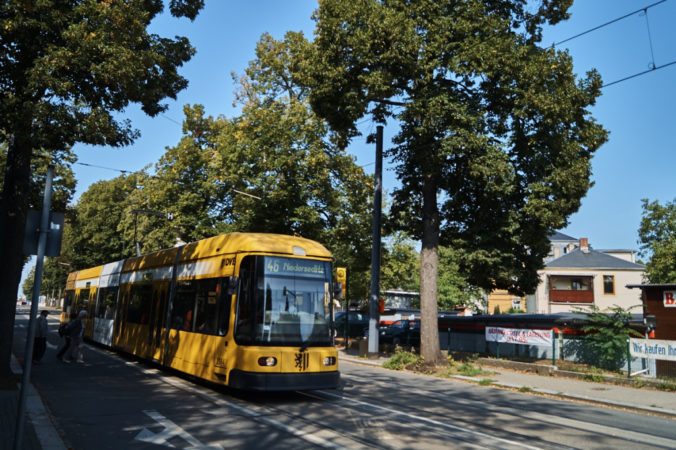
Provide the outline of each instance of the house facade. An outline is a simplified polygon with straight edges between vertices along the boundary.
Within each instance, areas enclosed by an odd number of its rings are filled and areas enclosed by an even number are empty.
[[[530,313],[549,313],[572,312],[594,306],[602,310],[618,306],[640,312],[637,307],[641,305],[641,299],[636,290],[628,289],[627,285],[643,283],[645,267],[635,262],[634,252],[629,250],[597,250],[590,248],[587,238],[582,238],[576,243],[569,242],[559,256],[553,251],[555,257],[546,260],[544,269],[538,271],[541,281],[534,294],[526,297],[526,310]]]
[[[630,284],[639,284],[643,282],[645,269],[643,265],[636,263],[634,251],[621,249],[603,250],[592,249],[587,238],[577,239],[556,231],[550,236],[551,248],[544,260],[545,267],[539,271],[540,282],[534,294],[522,298],[501,290],[497,290],[488,295],[488,307],[486,313],[491,314],[498,312],[503,313],[513,310],[520,310],[524,312],[545,314],[577,311],[594,305],[603,311],[616,305],[626,309],[640,305],[642,300],[636,291],[625,287]],[[639,312],[637,307],[632,312]]]

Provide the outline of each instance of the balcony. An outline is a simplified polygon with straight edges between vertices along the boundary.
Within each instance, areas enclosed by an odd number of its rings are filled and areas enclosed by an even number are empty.
[[[592,304],[594,303],[594,294],[592,290],[555,290],[549,289],[549,297],[550,303],[569,303]]]

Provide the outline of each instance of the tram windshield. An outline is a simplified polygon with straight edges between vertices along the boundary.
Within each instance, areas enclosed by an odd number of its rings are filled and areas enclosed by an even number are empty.
[[[236,339],[239,344],[270,345],[292,345],[305,346],[330,345],[329,325],[327,318],[330,296],[331,274],[330,262],[304,259],[267,256],[249,256],[244,259],[240,267],[240,294],[238,298]]]

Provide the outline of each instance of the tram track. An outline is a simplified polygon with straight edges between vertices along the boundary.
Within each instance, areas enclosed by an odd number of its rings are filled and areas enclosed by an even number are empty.
[[[454,425],[478,432],[476,422],[468,419],[470,417],[482,417],[481,427],[503,430],[493,437],[520,441],[527,440],[536,447],[557,448],[571,448],[566,446],[533,436],[531,431],[534,425],[538,429],[552,430],[559,430],[561,435],[572,430],[580,434],[588,434],[591,441],[596,441],[602,435],[614,440],[626,442],[626,447],[640,445],[651,447],[673,448],[673,441],[650,434],[629,431],[617,426],[617,422],[605,421],[599,415],[587,410],[581,421],[566,413],[573,410],[578,417],[581,411],[571,403],[568,408],[559,402],[552,402],[544,407],[535,407],[526,397],[522,403],[516,403],[512,395],[509,400],[501,399],[501,395],[489,397],[485,395],[449,395],[448,389],[439,388],[439,379],[433,387],[422,381],[424,388],[420,388],[421,384],[420,377],[409,384],[405,379],[397,377],[395,382],[392,378],[386,379],[382,377],[366,378],[343,373],[343,380],[349,382],[353,386],[365,386],[364,381],[369,381],[370,389],[359,389],[354,393],[359,400],[367,403],[376,402],[378,406],[396,410],[402,402],[407,404],[407,411],[413,415],[422,416],[444,423],[449,420],[448,411],[452,412],[452,420]],[[386,395],[374,396],[373,392],[384,392],[393,384],[397,385],[398,391],[405,396],[394,399]],[[464,414],[453,414],[460,410]],[[415,407],[423,403],[425,407]]]

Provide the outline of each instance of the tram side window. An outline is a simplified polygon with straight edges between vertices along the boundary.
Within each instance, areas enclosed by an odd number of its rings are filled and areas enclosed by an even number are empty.
[[[173,301],[171,327],[172,328],[185,331],[191,331],[193,324],[193,314],[195,298],[195,292],[194,281],[179,281],[176,286],[176,293]]]
[[[243,344],[250,344],[253,340],[253,322],[254,318],[253,303],[255,288],[252,275],[255,267],[255,258],[249,257],[242,262],[240,269],[240,292],[237,303],[237,315],[235,333],[235,338],[238,343]]]
[[[65,294],[63,306],[63,312],[70,313],[71,313],[71,309],[73,304],[74,296],[74,291],[70,290],[69,290],[65,292]]]
[[[220,287],[218,283],[218,279],[205,279],[196,282],[197,286],[195,314],[195,318],[193,331],[208,334],[215,334],[218,330],[218,319],[219,295]]]
[[[206,334],[223,335],[227,332],[227,323],[229,316],[229,307],[223,306],[223,300],[226,296],[222,294],[222,279],[212,278],[200,280],[182,281],[178,282],[172,308],[172,328],[181,330]]]
[[[76,304],[77,309],[76,312],[83,310],[87,311],[88,309],[90,290],[89,288],[85,289],[81,289],[77,295]]]
[[[97,304],[96,317],[106,319],[112,319],[114,316],[115,305],[116,303],[118,291],[118,287],[111,287],[103,288],[99,290],[99,299]]]
[[[152,297],[152,284],[138,284],[136,285],[132,285],[130,291],[130,297],[126,320],[131,323],[148,324]]]
[[[231,305],[232,295],[228,293],[228,288],[230,277],[221,279],[221,282],[218,287],[220,294],[218,298],[219,307],[218,312],[218,324],[219,322],[218,331],[218,335],[223,336],[227,334],[229,327]]]

